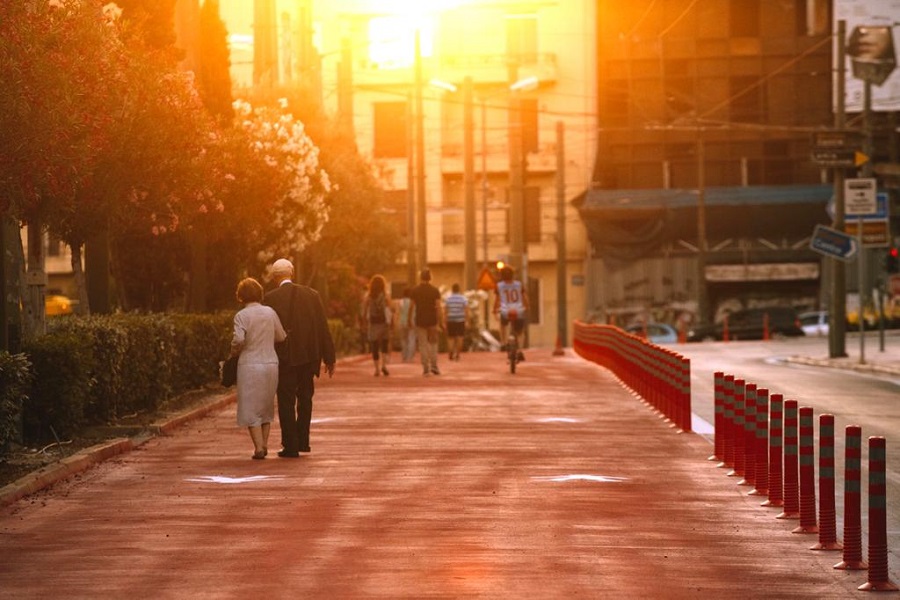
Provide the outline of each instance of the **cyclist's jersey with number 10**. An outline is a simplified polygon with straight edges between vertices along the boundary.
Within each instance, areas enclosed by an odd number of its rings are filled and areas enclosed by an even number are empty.
[[[523,301],[522,282],[517,280],[511,281],[501,281],[497,282],[497,293],[500,299],[500,312],[502,316],[506,317],[510,310],[515,310],[519,315],[523,314],[525,309]]]

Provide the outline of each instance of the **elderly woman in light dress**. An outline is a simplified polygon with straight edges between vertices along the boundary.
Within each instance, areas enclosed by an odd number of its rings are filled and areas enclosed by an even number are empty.
[[[274,343],[286,340],[286,333],[275,311],[271,308],[262,304],[263,286],[253,278],[246,278],[238,283],[236,295],[243,308],[235,315],[231,351],[232,355],[239,354],[237,385],[237,424],[242,427],[247,427],[254,446],[253,459],[264,459],[267,455],[268,441],[271,425],[274,420],[274,402],[278,380],[278,361]]]

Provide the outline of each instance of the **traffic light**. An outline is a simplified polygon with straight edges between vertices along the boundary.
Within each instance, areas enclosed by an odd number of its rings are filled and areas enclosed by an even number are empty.
[[[885,263],[885,269],[887,274],[895,274],[900,273],[900,250],[896,247],[890,247],[886,256]]]

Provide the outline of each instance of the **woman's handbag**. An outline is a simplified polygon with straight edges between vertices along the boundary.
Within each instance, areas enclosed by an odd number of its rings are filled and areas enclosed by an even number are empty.
[[[237,381],[237,377],[238,355],[230,356],[230,357],[221,363],[221,384],[225,387],[229,387],[235,385]]]

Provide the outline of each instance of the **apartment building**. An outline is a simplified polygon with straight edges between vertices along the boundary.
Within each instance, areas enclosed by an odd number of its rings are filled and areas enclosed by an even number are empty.
[[[641,0],[629,3],[598,1],[599,150],[592,188],[577,203],[589,230],[593,257],[589,268],[588,305],[600,320],[625,320],[641,314],[672,322],[678,319],[712,319],[728,310],[772,304],[817,308],[823,303],[828,281],[828,261],[808,247],[815,224],[830,224],[831,172],[811,160],[811,135],[832,127],[832,6],[828,0],[772,2],[717,0],[689,3],[676,0]]]
[[[377,165],[393,201],[385,219],[395,219],[409,242],[409,250],[387,275],[396,296],[425,265],[432,270],[436,285],[476,287],[483,266],[503,259],[527,273],[533,308],[530,344],[552,347],[557,339],[561,289],[568,321],[584,314],[586,232],[570,201],[589,186],[596,148],[596,62],[595,3],[587,0],[530,1],[381,2],[354,0],[279,2],[275,12],[279,27],[257,23],[256,33],[280,31],[275,47],[296,49],[278,56],[294,60],[294,71],[282,64],[269,66],[280,82],[316,75],[325,108],[353,130],[360,152]],[[316,48],[315,64],[304,49],[312,45]],[[564,256],[558,257],[560,237],[564,238]],[[557,285],[561,274],[566,287]]]

